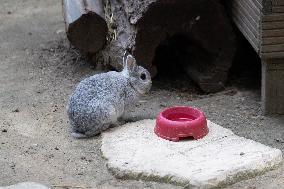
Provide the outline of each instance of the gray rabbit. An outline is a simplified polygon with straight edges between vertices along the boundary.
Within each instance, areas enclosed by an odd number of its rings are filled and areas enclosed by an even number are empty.
[[[85,79],[79,83],[69,100],[67,107],[67,111],[71,126],[72,131],[71,135],[75,138],[84,138],[93,136],[98,134],[110,127],[110,125],[116,123],[118,118],[119,118],[137,102],[140,96],[148,92],[152,85],[150,73],[142,67],[137,65],[135,59],[131,55],[123,56],[123,70],[120,72],[112,71],[105,73],[95,75]]]

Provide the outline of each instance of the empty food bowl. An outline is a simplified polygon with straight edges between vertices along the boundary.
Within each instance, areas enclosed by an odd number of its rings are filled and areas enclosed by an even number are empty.
[[[157,117],[156,122],[155,130],[154,131],[159,137],[176,142],[184,138],[192,137],[197,140],[200,139],[208,134],[209,130],[207,126],[207,121],[203,112],[195,108],[187,106],[174,106],[176,107],[171,107],[161,111]]]

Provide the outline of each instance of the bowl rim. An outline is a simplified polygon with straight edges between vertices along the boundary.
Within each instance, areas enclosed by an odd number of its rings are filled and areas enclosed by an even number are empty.
[[[190,106],[172,106],[170,107],[164,108],[159,114],[158,116],[159,118],[164,120],[170,123],[183,125],[186,124],[198,122],[203,116],[206,120],[204,113],[198,109]],[[181,121],[176,121],[169,119],[168,119],[162,114],[166,111],[173,109],[177,109],[178,108],[187,108],[192,109],[198,112],[199,115],[194,119],[193,120]]]

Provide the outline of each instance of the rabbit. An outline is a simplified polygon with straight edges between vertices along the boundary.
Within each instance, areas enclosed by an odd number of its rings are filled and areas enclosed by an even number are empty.
[[[113,71],[94,75],[81,81],[75,89],[68,102],[67,108],[67,112],[71,127],[71,136],[75,138],[88,138],[99,134],[110,127],[111,125],[116,123],[118,119],[122,117],[124,113],[128,111],[139,99],[143,95],[150,91],[152,83],[150,73],[144,68],[137,65],[134,56],[125,54],[123,58],[123,70],[119,72]]]

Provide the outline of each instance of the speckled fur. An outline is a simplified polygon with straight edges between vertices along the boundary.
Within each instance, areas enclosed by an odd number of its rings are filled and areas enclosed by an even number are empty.
[[[92,76],[81,81],[71,96],[68,103],[67,111],[72,131],[71,135],[76,138],[83,138],[93,136],[98,134],[104,130],[110,127],[110,125],[116,122],[118,118],[122,116],[129,108],[136,103],[141,95],[147,93],[151,87],[151,78],[149,72],[141,66],[137,66],[134,58],[130,54],[124,64],[124,70],[120,72],[113,71]],[[140,76],[144,73],[146,75],[146,79],[142,80]]]

